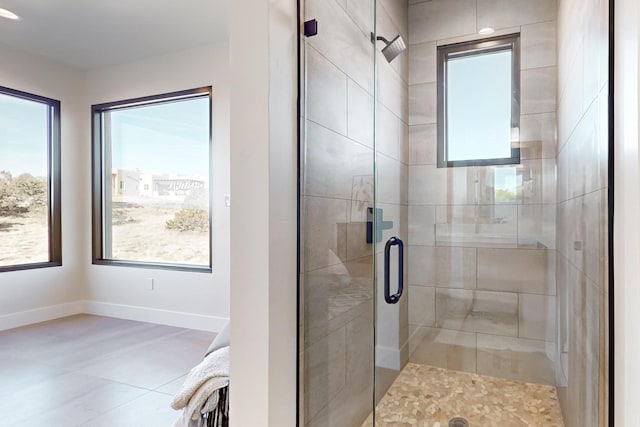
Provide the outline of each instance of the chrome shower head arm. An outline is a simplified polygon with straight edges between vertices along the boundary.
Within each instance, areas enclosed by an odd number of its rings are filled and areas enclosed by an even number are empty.
[[[390,41],[384,37],[380,36],[375,37],[377,36],[372,32],[371,33],[371,42],[374,43],[375,43],[376,40],[381,41],[383,41],[386,45],[390,44]]]

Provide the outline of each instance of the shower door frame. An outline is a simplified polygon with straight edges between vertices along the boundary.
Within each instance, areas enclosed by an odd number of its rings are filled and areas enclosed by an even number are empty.
[[[322,34],[322,22],[317,22],[315,26],[309,27],[316,31],[309,36],[305,35],[305,12],[306,0],[296,0],[298,28],[297,49],[298,62],[297,73],[298,79],[297,114],[297,174],[297,262],[296,276],[297,294],[297,308],[296,312],[297,322],[296,349],[296,426],[303,426],[302,422],[304,417],[304,390],[302,386],[303,377],[300,354],[304,348],[304,330],[300,328],[304,321],[301,311],[304,307],[304,303],[300,300],[304,297],[304,284],[301,279],[304,273],[302,267],[304,260],[302,255],[305,251],[304,242],[304,229],[305,209],[302,202],[305,179],[305,164],[306,114],[304,113],[306,100],[306,65],[305,38]],[[376,188],[377,176],[375,143],[377,107],[376,103],[377,95],[377,72],[375,43],[372,38],[372,57],[371,66],[373,81],[373,128],[372,143],[373,154],[370,165],[373,176],[373,199],[369,202],[374,208],[374,216],[373,223],[378,224],[375,212],[376,203]],[[376,256],[374,243],[371,250],[372,273],[371,286],[374,294],[371,302],[373,314],[373,346],[371,350],[373,365],[371,376],[372,391],[371,396],[370,415],[374,416],[376,405],[375,369],[376,309],[376,292],[375,288],[376,276]],[[377,24],[376,13],[377,0],[369,0],[373,5],[373,30],[372,37],[375,37]]]

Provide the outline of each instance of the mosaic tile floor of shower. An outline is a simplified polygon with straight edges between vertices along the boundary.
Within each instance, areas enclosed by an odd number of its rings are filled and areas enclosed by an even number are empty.
[[[405,367],[376,408],[376,426],[395,427],[448,427],[449,420],[454,417],[464,417],[469,421],[470,427],[514,427],[518,426],[553,427],[564,427],[556,391],[552,386],[521,382],[409,363]],[[372,427],[371,415],[364,423],[362,427]]]

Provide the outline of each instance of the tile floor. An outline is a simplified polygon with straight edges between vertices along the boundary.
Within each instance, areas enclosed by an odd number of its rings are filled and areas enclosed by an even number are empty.
[[[471,427],[516,427],[520,426],[551,427],[564,427],[557,396],[556,389],[551,386],[506,380],[487,376],[443,369],[430,366],[409,363],[402,371],[386,394],[378,404],[376,410],[376,426],[393,427],[448,427],[450,419],[461,416],[467,419]],[[364,422],[363,427],[373,426],[371,416]]]
[[[201,361],[205,351],[213,338],[213,333],[90,315],[78,315],[30,326],[0,332],[0,427],[34,426],[63,427],[86,426],[125,427],[156,427],[171,426],[179,414],[170,407],[172,397],[191,368]]]

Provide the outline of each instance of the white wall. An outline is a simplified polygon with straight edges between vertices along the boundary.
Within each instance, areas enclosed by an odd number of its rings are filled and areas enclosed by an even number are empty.
[[[121,65],[93,70],[87,73],[85,107],[88,126],[90,105],[211,85],[213,89],[213,165],[214,169],[213,200],[213,274],[182,272],[97,265],[91,265],[91,243],[90,224],[85,225],[81,263],[86,266],[86,299],[90,301],[88,312],[203,329],[219,330],[229,317],[229,208],[224,206],[224,195],[229,193],[229,55],[227,43],[219,43]],[[85,150],[81,174],[90,179],[90,150]],[[90,190],[88,190],[82,208],[83,216],[89,219],[91,212]],[[154,278],[154,291],[146,290],[144,278]],[[90,142],[90,127],[85,128],[85,140]]]
[[[82,240],[84,219],[79,207],[79,199],[76,195],[85,193],[87,186],[83,183],[84,177],[77,165],[84,161],[78,148],[81,144],[81,93],[77,85],[82,77],[81,73],[57,63],[19,52],[0,45],[0,85],[7,87],[40,95],[61,101],[61,123],[62,141],[61,145],[63,266],[39,269],[0,273],[0,330],[17,326],[79,311],[80,307],[76,302],[82,299],[81,260],[76,256],[85,248]]]
[[[296,64],[296,0],[233,0],[232,5],[230,56],[231,60],[231,179],[233,196],[231,231],[231,312],[233,320],[231,324],[231,385],[230,420],[233,427],[296,426],[296,339],[297,333],[296,304],[296,95],[297,91]]]
[[[81,312],[218,331],[229,317],[230,211],[224,204],[224,195],[229,193],[229,60],[228,43],[223,42],[116,66],[86,72],[65,67],[46,59],[0,47],[0,85],[62,100],[62,211],[63,267],[0,273],[0,330]],[[95,104],[199,87],[213,86],[213,157],[214,161],[213,232],[213,274],[91,265],[91,105]],[[147,291],[143,281],[147,278],[154,278],[154,291]]]
[[[638,282],[640,277],[640,228],[637,223],[640,210],[640,186],[639,114],[640,86],[639,66],[640,28],[640,8],[636,0],[616,0],[615,35],[616,39],[615,58],[615,213],[614,221],[615,325],[615,426],[635,426],[640,416],[640,407],[637,403],[637,397],[640,393],[640,366],[637,361],[640,350],[640,314],[638,310],[640,303],[640,287]]]

